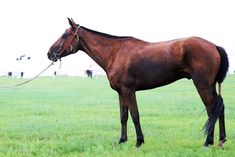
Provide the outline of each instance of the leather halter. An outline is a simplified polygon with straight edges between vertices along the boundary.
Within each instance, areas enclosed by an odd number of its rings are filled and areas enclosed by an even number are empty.
[[[76,30],[73,34],[72,38],[70,39],[68,43],[62,50],[57,53],[54,53],[54,55],[56,59],[60,59],[62,57],[60,57],[63,51],[64,51],[69,47],[70,47],[70,51],[73,51],[74,54],[76,50],[75,49],[72,45],[72,42],[75,37],[77,38],[77,43],[79,40],[79,38],[78,31],[80,27],[79,25]]]

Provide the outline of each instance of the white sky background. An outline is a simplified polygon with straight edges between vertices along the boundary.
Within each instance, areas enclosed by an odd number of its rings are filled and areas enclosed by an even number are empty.
[[[0,55],[0,71],[8,71],[17,69],[20,65],[16,62],[16,58],[23,54],[31,56],[31,62],[25,64],[31,72],[36,73],[46,67],[50,62],[46,55],[49,48],[61,35],[69,26],[67,21],[67,17],[71,17],[79,24],[88,28],[113,35],[124,36],[131,36],[152,42],[167,40],[191,36],[199,36],[225,48],[229,56],[230,62],[230,71],[235,71],[235,23],[234,19],[235,15],[235,2],[232,0],[143,0],[119,0],[115,1],[109,0],[59,0],[55,1],[43,0],[38,1],[28,0],[9,0],[5,1],[0,1]],[[78,53],[62,59],[62,69],[65,70],[75,71],[79,69],[86,68],[90,65],[91,60],[84,52],[80,51]],[[59,65],[57,64],[52,69],[57,69]]]

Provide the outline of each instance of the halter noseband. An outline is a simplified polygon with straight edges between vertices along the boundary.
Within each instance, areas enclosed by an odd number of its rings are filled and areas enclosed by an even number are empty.
[[[75,37],[77,38],[77,43],[79,40],[79,38],[78,31],[80,27],[79,25],[76,30],[73,34],[74,34],[72,38],[71,38],[66,46],[60,51],[59,52],[59,53],[52,52],[54,53],[54,55],[55,59],[59,59],[59,61],[61,57],[60,57],[63,51],[65,51],[69,46],[70,48],[70,52],[71,50],[74,54],[76,50],[75,49],[72,45],[72,42]]]

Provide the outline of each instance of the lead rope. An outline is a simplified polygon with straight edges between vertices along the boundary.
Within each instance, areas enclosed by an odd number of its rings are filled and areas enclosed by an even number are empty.
[[[62,65],[62,62],[60,57],[59,61],[60,61],[59,69],[61,69]]]
[[[43,70],[38,74],[32,78],[26,81],[15,85],[9,86],[0,86],[0,88],[5,88],[5,89],[9,88],[13,88],[16,87],[21,86],[32,81],[38,77],[44,72],[48,69],[53,65],[54,65],[54,62],[51,63]]]

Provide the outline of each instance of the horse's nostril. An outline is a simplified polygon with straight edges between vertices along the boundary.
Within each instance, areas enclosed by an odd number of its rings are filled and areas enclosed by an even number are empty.
[[[47,53],[47,56],[50,60],[51,56],[51,53]]]

